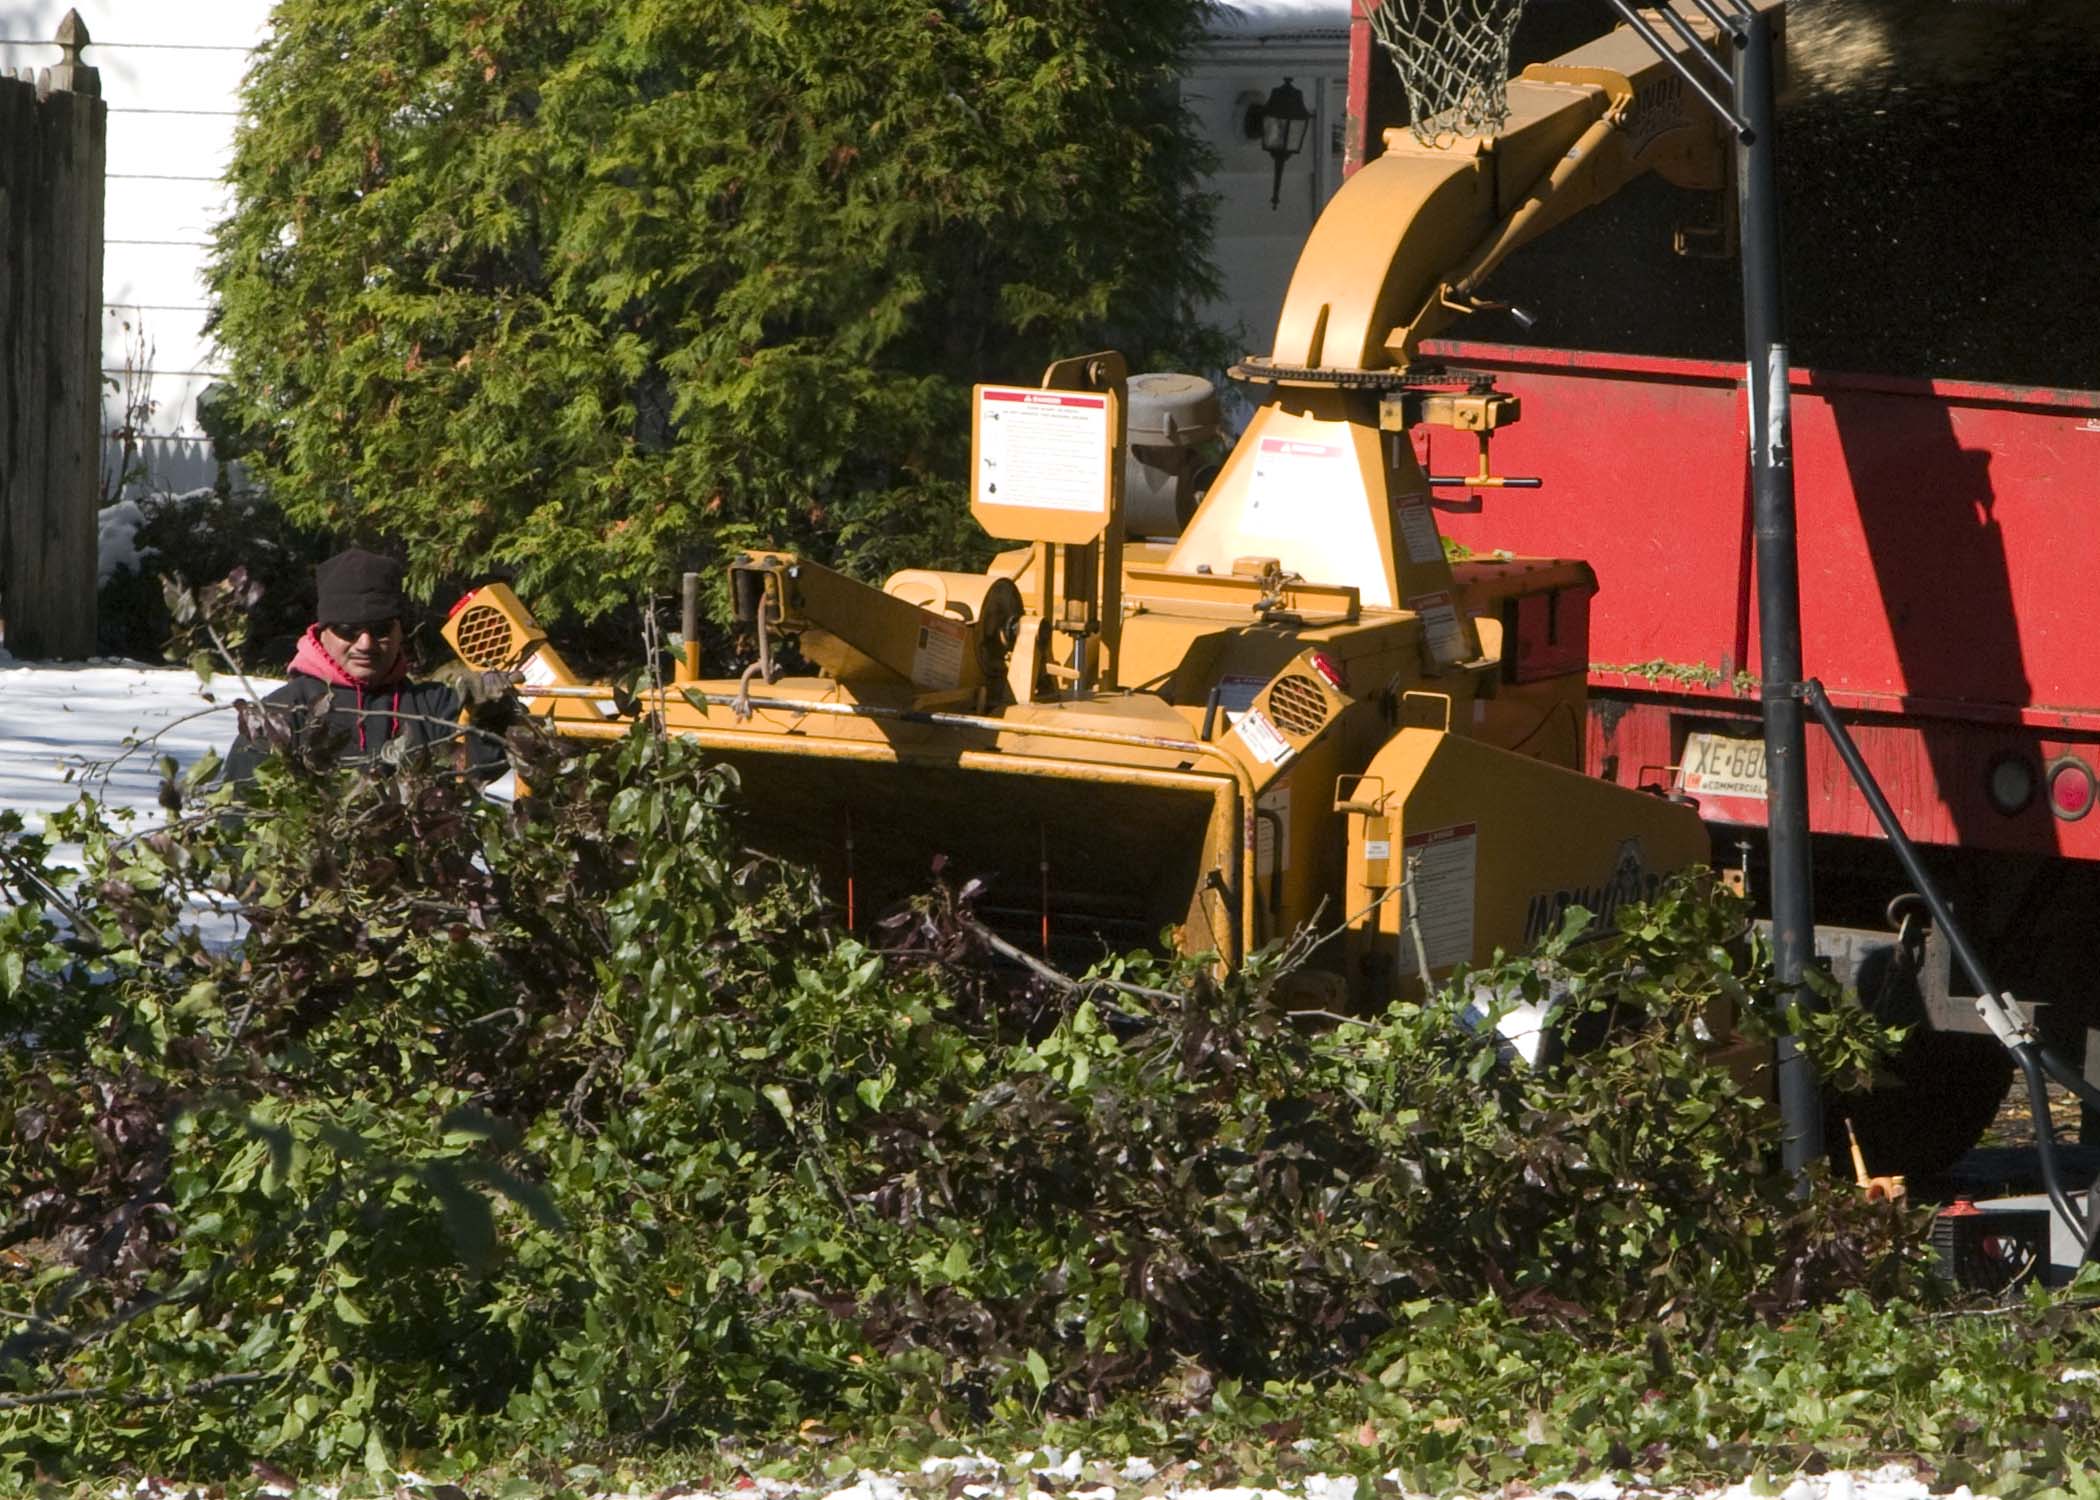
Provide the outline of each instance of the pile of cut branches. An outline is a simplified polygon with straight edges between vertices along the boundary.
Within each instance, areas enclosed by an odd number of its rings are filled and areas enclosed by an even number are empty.
[[[128,1460],[204,1476],[264,1458],[301,1472],[393,1464],[406,1449],[480,1455],[576,1443],[612,1448],[904,1417],[949,1430],[1020,1414],[1086,1414],[1133,1395],[1163,1412],[1208,1410],[1215,1391],[1276,1381],[1348,1384],[1387,1364],[1423,1306],[1497,1300],[1516,1321],[1601,1346],[1631,1326],[1695,1340],[1853,1289],[1903,1291],[1916,1265],[1899,1217],[1850,1200],[1802,1202],[1774,1167],[1770,1113],[1705,1062],[1699,1018],[1719,995],[1755,1013],[1766,978],[1732,898],[1688,880],[1599,933],[1574,920],[1544,948],[1437,999],[1343,1022],[1291,1015],[1280,952],[1220,984],[1203,961],[1130,954],[1079,978],[1015,965],[971,912],[972,887],[940,885],[873,936],[844,933],[808,875],[744,849],[733,774],[685,743],[644,734],[582,752],[517,730],[510,743],[535,794],[502,805],[440,769],[346,770],[312,747],[272,759],[237,799],[204,766],[166,785],[167,828],[137,835],[84,802],[37,836],[0,817],[0,1025],[12,1042],[0,1064],[0,1455],[19,1468],[101,1473]],[[1592,1043],[1550,1070],[1512,1064],[1465,1013],[1482,996],[1545,996]],[[1822,1042],[1833,1065],[1874,1039],[1848,1022]],[[52,839],[85,846],[78,875],[51,862]]]

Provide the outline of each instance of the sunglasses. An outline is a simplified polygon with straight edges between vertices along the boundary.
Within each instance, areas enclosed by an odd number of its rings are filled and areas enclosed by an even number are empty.
[[[383,620],[351,623],[323,623],[323,630],[343,640],[353,642],[368,633],[376,640],[383,640],[399,628],[399,619],[391,617]]]

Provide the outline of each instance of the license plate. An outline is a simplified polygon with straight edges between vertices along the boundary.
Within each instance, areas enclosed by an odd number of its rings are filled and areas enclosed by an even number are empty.
[[[1683,790],[1693,796],[1752,798],[1763,801],[1767,796],[1765,746],[1761,739],[1734,738],[1707,731],[1688,734],[1681,762]]]

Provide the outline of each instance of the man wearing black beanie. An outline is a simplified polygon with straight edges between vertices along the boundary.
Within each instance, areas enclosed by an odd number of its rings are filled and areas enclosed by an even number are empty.
[[[407,611],[401,563],[370,551],[352,548],[326,560],[316,571],[318,618],[301,639],[289,668],[289,681],[264,699],[266,707],[302,711],[295,727],[302,737],[319,733],[341,740],[347,761],[393,763],[436,745],[450,745],[460,736],[461,691],[443,682],[411,680],[403,650],[403,619]],[[247,779],[269,748],[242,733],[227,756],[226,779]],[[485,776],[499,773],[503,759],[499,745],[484,734],[469,734],[465,767]],[[469,683],[467,696],[477,706],[500,698],[508,686],[499,674],[485,674]]]

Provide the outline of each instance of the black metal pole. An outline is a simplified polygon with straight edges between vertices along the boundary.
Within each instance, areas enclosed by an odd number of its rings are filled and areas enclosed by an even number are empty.
[[[1768,798],[1768,840],[1774,962],[1781,1000],[1809,1008],[1817,1002],[1802,978],[1813,957],[1813,906],[1808,827],[1803,706],[1796,694],[1802,662],[1795,496],[1791,455],[1789,374],[1781,287],[1778,197],[1774,177],[1775,117],[1772,32],[1768,14],[1752,12],[1733,35],[1736,105],[1748,127],[1737,147],[1755,549]],[[1821,1086],[1796,1037],[1787,1035],[1779,1042],[1777,1075],[1785,1168],[1799,1179],[1824,1152]]]

